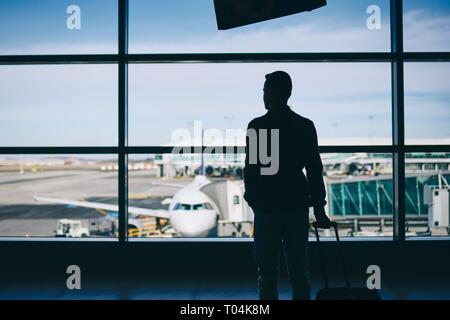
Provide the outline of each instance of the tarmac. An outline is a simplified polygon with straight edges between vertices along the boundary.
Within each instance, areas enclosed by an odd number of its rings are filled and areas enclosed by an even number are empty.
[[[83,170],[56,170],[50,171],[26,172],[22,174],[18,172],[0,172],[0,236],[7,237],[53,237],[58,219],[71,219],[80,220],[85,228],[92,219],[98,219],[104,216],[105,212],[98,211],[94,209],[38,202],[33,199],[34,195],[62,199],[88,201],[112,204],[118,204],[118,176],[117,171]],[[174,179],[157,178],[153,170],[129,171],[129,206],[134,206],[157,209],[168,208],[160,204],[164,198],[172,196],[179,189],[172,187],[152,184],[158,182],[169,182]],[[181,183],[187,183],[192,179],[183,179]],[[180,179],[176,179],[177,183],[180,183]]]

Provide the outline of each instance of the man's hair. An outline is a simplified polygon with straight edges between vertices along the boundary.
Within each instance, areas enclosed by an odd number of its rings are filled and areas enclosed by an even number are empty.
[[[292,82],[291,78],[287,72],[281,71],[276,71],[265,76],[266,80],[266,86],[272,90],[276,94],[280,95],[280,97],[287,99],[291,96],[292,90]]]

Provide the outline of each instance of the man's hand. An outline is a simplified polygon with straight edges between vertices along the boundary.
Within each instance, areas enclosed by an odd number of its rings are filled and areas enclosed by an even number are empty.
[[[331,221],[325,213],[323,212],[324,213],[319,213],[315,214],[316,220],[316,224],[318,228],[325,229],[330,229],[332,225],[332,223]]]

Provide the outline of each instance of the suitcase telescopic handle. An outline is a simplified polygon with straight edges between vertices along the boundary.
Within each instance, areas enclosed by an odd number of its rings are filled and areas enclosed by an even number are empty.
[[[350,283],[346,265],[345,260],[340,242],[340,239],[338,231],[338,226],[337,222],[332,221],[331,224],[335,232],[336,240],[338,245],[338,249],[343,269],[346,287],[350,287]],[[318,222],[315,222],[311,225],[313,225],[316,237],[318,244],[319,255],[322,272],[324,277],[325,287],[327,288],[329,287],[329,283],[324,262],[324,259],[321,246],[320,243],[320,239],[318,229],[321,227],[316,223]]]
[[[331,227],[333,227],[336,231],[338,226],[337,222],[333,221],[330,221],[330,223]],[[317,222],[313,222],[312,224],[314,228],[321,228],[318,224]]]

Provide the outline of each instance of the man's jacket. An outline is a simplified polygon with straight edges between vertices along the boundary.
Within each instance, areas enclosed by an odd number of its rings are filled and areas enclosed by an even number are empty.
[[[318,149],[317,134],[312,121],[297,114],[291,110],[288,105],[279,110],[270,110],[264,115],[253,120],[249,123],[247,132],[246,157],[244,172],[245,192],[244,196],[250,207],[267,211],[276,211],[286,209],[304,210],[311,206],[318,212],[323,210],[326,194],[322,175],[323,167]],[[272,143],[276,143],[276,133],[273,129],[278,129],[279,155],[278,169],[275,174],[266,175],[262,174],[261,168],[275,167],[274,162],[275,154],[270,154],[272,147]],[[271,158],[271,164],[266,161],[260,161],[261,141],[266,137],[267,146],[265,154]],[[257,143],[255,143],[255,131],[257,135]],[[255,164],[255,154],[258,160]],[[302,170],[306,169],[306,176]],[[263,135],[265,130],[267,134]]]

